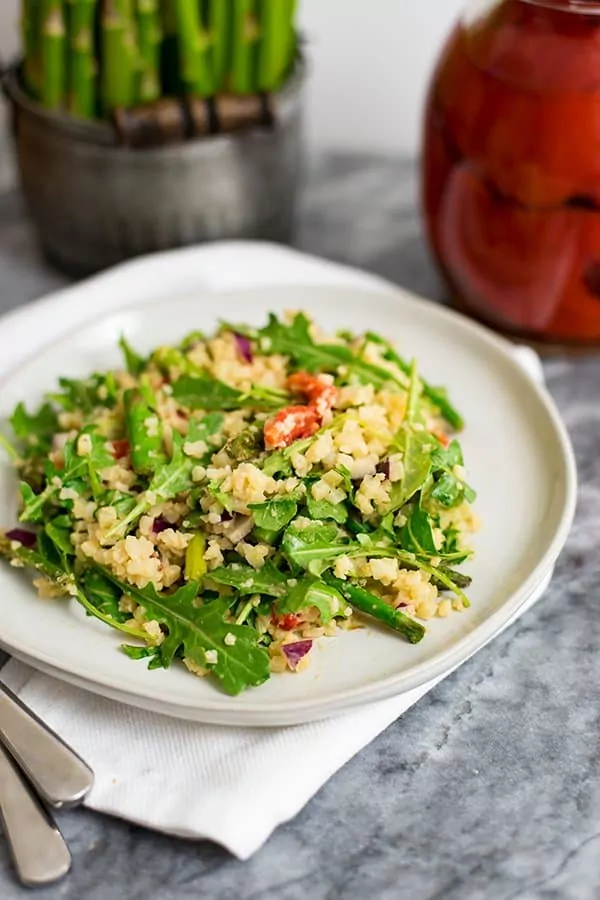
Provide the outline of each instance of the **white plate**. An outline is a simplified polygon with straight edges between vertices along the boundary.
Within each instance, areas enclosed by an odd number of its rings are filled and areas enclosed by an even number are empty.
[[[431,623],[427,638],[415,647],[375,627],[320,642],[307,673],[273,677],[267,684],[233,699],[222,694],[209,679],[194,679],[178,665],[167,671],[148,671],[143,662],[133,662],[119,652],[119,636],[84,615],[76,603],[39,601],[24,574],[3,565],[0,569],[0,642],[10,652],[42,670],[109,697],[163,713],[206,722],[263,726],[298,723],[331,715],[352,706],[410,690],[435,678],[464,661],[499,631],[548,575],[567,537],[574,511],[576,488],[575,464],[568,438],[549,395],[523,372],[506,342],[456,314],[403,293],[385,294],[328,287],[286,287],[172,298],[123,310],[61,337],[21,364],[0,385],[0,417],[5,417],[20,398],[33,407],[60,375],[77,376],[120,363],[116,342],[122,332],[141,350],[176,339],[193,328],[210,330],[219,318],[261,324],[270,310],[305,309],[328,329],[376,330],[397,342],[404,353],[418,357],[421,371],[434,384],[445,384],[469,423],[462,439],[470,481],[479,493],[476,508],[485,525],[476,539],[476,557],[468,568],[473,577],[470,610]],[[15,516],[15,481],[7,464],[0,467],[0,522],[11,524]]]

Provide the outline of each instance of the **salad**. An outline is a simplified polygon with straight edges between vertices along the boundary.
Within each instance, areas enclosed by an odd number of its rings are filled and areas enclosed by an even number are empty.
[[[470,556],[469,537],[478,527],[460,445],[452,436],[464,423],[445,392],[420,378],[416,362],[403,359],[389,341],[375,333],[325,335],[302,311],[279,318],[272,314],[262,329],[223,323],[212,337],[194,331],[175,346],[162,346],[143,357],[122,337],[123,367],[78,380],[64,378],[34,413],[19,404],[11,417],[12,437],[0,436],[20,479],[20,523],[0,533],[0,553],[13,566],[35,569],[34,582],[42,598],[75,598],[89,613],[123,635],[122,651],[135,660],[146,659],[150,668],[168,667],[179,660],[196,676],[210,675],[231,695],[265,682],[271,674],[305,669],[318,639],[378,623],[413,644],[426,637],[426,621],[465,609],[470,578],[456,569]]]

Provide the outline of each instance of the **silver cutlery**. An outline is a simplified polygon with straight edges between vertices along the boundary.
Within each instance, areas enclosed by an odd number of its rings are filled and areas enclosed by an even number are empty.
[[[28,886],[39,886],[55,882],[68,873],[71,863],[71,856],[65,840],[50,815],[47,805],[56,809],[73,807],[82,802],[93,785],[93,773],[87,764],[7,688],[0,682],[0,818],[16,870],[22,882]]]
[[[38,886],[51,883],[63,877],[70,869],[71,855],[62,835],[32,791],[21,776],[5,750],[0,747],[0,815],[15,867],[22,882],[29,886]]]
[[[93,785],[93,774],[89,767],[47,726],[32,712],[26,708],[16,696],[0,683],[0,742],[4,745],[41,797],[54,808],[72,807],[81,803]]]

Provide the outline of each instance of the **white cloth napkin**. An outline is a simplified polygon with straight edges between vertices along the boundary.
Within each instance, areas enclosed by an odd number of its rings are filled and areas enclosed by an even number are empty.
[[[89,762],[95,773],[95,785],[85,804],[89,807],[161,831],[190,838],[208,838],[221,844],[242,860],[251,856],[280,824],[291,819],[339,768],[432,688],[440,678],[416,690],[328,720],[284,729],[248,729],[198,725],[149,713],[106,700],[39,673],[12,659],[2,670],[2,680]],[[83,311],[80,299],[61,293],[63,314],[66,300],[71,303],[70,328],[100,311],[117,307],[125,301],[129,304],[164,294],[167,271],[173,274],[173,260],[185,273],[175,285],[169,279],[170,292],[185,293],[204,288],[215,290],[271,284],[331,284],[389,290],[391,286],[372,276],[266,244],[226,243],[161,255],[147,262],[126,264],[131,276],[126,292],[119,288],[118,270],[90,281],[90,294],[99,294],[94,307]],[[36,314],[46,341],[64,329],[54,315],[52,298],[39,304]],[[544,379],[539,357],[524,347],[514,351],[533,379]],[[3,320],[3,346],[13,348],[23,321],[18,317]],[[527,610],[545,590],[549,577],[517,614]],[[289,760],[294,759],[294,778],[290,778]]]

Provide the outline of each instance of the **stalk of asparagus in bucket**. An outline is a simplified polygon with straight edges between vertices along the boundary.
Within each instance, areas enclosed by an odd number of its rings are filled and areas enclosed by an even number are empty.
[[[197,0],[173,0],[176,23],[179,41],[180,75],[186,92],[193,95],[202,96],[209,96],[213,90],[213,81],[209,64],[209,38],[204,28],[200,13],[200,8]]]
[[[294,28],[295,0],[260,0],[260,42],[258,50],[258,89],[264,91],[274,90],[279,87],[288,71],[295,49],[295,33]]]
[[[136,101],[137,54],[133,0],[103,0],[100,26],[102,38],[101,100],[105,114],[110,113],[115,107],[131,107]]]
[[[207,27],[210,35],[211,65],[213,80],[213,89],[215,93],[225,90],[227,86],[226,82],[231,60],[231,0],[207,0]]]
[[[231,84],[231,89],[234,93],[241,94],[253,93],[257,84],[256,75],[257,48],[260,35],[260,29],[257,16],[258,8],[257,0],[233,0],[233,22]]]
[[[94,55],[94,25],[97,2],[93,0],[69,0],[67,9],[68,13],[68,38],[69,86],[67,102],[68,111],[73,115],[83,118],[93,118],[96,111],[96,83],[97,79],[96,62]]]
[[[62,0],[42,0],[41,9],[41,62],[42,74],[41,91],[42,101],[48,109],[59,109],[63,106],[66,92],[66,56],[65,49],[66,39],[65,20]]]
[[[137,0],[138,38],[140,66],[139,98],[142,103],[152,102],[161,96],[160,66],[161,25],[158,0]]]
[[[40,25],[41,15],[41,0],[23,0],[21,26],[23,43],[25,54],[23,71],[25,84],[29,91],[37,97],[41,92],[41,29]]]

